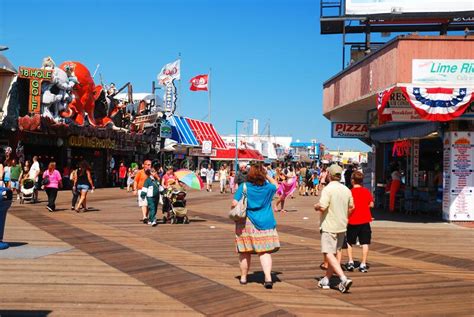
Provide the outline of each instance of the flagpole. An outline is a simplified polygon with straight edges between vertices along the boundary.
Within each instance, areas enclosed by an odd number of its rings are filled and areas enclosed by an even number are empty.
[[[211,121],[211,68],[209,68],[208,81],[208,118],[209,124]]]
[[[182,70],[181,61],[181,52],[178,53],[178,59],[180,60],[179,64],[180,62],[180,76],[178,88],[179,92],[178,91],[177,95],[182,93],[181,86],[181,68]],[[181,97],[181,95],[178,100],[178,102],[176,106],[178,108],[178,104],[180,109],[182,108]],[[179,115],[179,113],[178,109],[176,109],[175,110],[176,114]]]

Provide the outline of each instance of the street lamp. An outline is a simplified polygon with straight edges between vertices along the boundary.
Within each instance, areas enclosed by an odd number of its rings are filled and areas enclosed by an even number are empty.
[[[235,173],[237,173],[238,169],[238,124],[240,123],[244,123],[244,121],[242,120],[236,120],[236,124],[235,145]]]

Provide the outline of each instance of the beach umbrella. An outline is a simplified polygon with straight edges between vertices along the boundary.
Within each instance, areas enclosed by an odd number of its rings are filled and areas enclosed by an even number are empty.
[[[187,185],[189,187],[194,189],[201,190],[205,187],[200,177],[197,176],[193,171],[185,169],[180,169],[174,173],[178,180],[183,183]]]

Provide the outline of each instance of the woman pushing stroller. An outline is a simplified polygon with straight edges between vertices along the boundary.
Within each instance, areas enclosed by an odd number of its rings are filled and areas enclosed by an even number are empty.
[[[160,179],[157,170],[153,168],[144,172],[148,177],[145,182],[140,195],[143,200],[146,196],[148,207],[149,212],[148,219],[149,219],[148,224],[152,226],[157,226],[156,216],[157,208],[159,203],[160,197]]]

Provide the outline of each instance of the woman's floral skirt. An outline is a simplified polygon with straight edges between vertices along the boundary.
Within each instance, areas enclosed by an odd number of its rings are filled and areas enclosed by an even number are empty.
[[[237,221],[235,234],[236,249],[238,253],[272,253],[278,251],[280,247],[280,243],[278,234],[276,229],[260,230],[257,229],[248,218],[244,221],[238,222]]]

